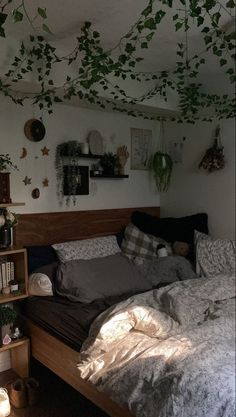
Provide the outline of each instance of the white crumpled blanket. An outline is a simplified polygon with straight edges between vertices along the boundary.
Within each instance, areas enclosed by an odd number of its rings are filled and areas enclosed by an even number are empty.
[[[219,276],[214,278],[189,280],[175,283],[163,288],[134,296],[102,313],[91,326],[90,333],[81,350],[81,361],[78,365],[81,377],[94,383],[98,389],[106,393],[121,405],[126,405],[136,417],[235,417],[235,277]]]

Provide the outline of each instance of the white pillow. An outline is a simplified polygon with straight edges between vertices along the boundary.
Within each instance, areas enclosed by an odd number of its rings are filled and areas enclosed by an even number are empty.
[[[47,275],[40,273],[32,273],[29,277],[29,295],[34,296],[53,296],[52,284],[50,279]]]
[[[108,236],[81,240],[65,242],[57,244],[52,245],[56,252],[61,262],[66,262],[72,260],[81,259],[86,260],[103,257],[116,254],[121,251],[117,242],[116,236],[112,235],[113,236]]]

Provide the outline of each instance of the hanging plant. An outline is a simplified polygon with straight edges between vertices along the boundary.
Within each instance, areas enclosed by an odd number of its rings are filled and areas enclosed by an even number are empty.
[[[161,192],[166,192],[169,188],[172,171],[173,166],[173,162],[169,154],[159,151],[157,151],[153,156],[151,164],[152,169],[157,188]]]
[[[74,96],[103,108],[127,113],[131,116],[160,121],[160,116],[140,111],[131,106],[140,103],[157,96],[167,101],[169,93],[175,92],[179,99],[180,116],[166,116],[171,120],[193,123],[197,120],[212,121],[214,117],[220,118],[234,118],[236,113],[236,97],[225,94],[221,95],[216,92],[209,94],[199,80],[200,71],[207,63],[208,56],[214,55],[224,70],[225,80],[233,85],[236,81],[235,68],[235,29],[225,31],[223,16],[228,15],[232,22],[234,18],[235,0],[230,0],[225,3],[218,0],[196,0],[192,1],[178,0],[149,0],[138,19],[113,47],[107,50],[102,46],[100,33],[93,28],[91,22],[85,22],[77,39],[76,44],[72,51],[65,56],[60,56],[55,48],[42,36],[38,36],[34,23],[36,16],[44,21],[47,17],[45,9],[39,7],[31,20],[23,0],[13,8],[14,0],[3,0],[1,4],[0,21],[0,36],[6,36],[5,26],[8,16],[12,14],[14,23],[21,22],[25,17],[34,31],[27,42],[22,42],[18,53],[14,58],[4,78],[0,80],[0,93],[12,99],[14,103],[22,105],[26,99],[30,99],[42,109],[46,109],[51,114],[54,103],[71,100]],[[156,32],[165,19],[169,19],[171,9],[173,9],[172,20],[175,30],[183,32],[182,41],[176,45],[176,62],[171,69],[165,69],[152,72],[140,71],[138,66],[142,59],[142,51],[148,49]],[[19,96],[12,86],[25,79],[34,78],[35,66],[37,75],[36,80],[40,88],[39,92]],[[65,74],[65,79],[61,86],[56,87],[52,75],[60,64],[69,66],[73,63],[78,72],[74,76]],[[188,40],[188,34],[192,25],[199,32],[205,47],[197,54],[191,52]],[[147,92],[139,97],[130,96],[123,86],[123,80],[147,83]],[[109,94],[112,99],[100,98],[101,88]],[[48,26],[43,23],[42,28],[48,33]],[[150,89],[150,81],[153,85]]]
[[[223,169],[225,166],[224,148],[221,143],[220,132],[220,127],[218,126],[217,125],[216,132],[213,146],[207,149],[204,156],[199,164],[199,168],[202,168],[208,171],[209,173]]]
[[[76,192],[78,183],[77,179],[79,172],[78,166],[79,164],[79,157],[81,153],[80,144],[76,141],[68,141],[57,145],[55,157],[55,164],[57,184],[57,195],[61,206],[66,197],[66,204],[69,205],[72,198],[74,206],[76,203]],[[66,176],[66,190],[67,194],[64,196],[65,184],[65,174]]]
[[[167,146],[167,142],[165,137],[164,126],[164,122],[162,119],[160,126],[160,135],[159,142],[160,150],[155,152],[151,160],[151,169],[153,173],[157,188],[161,192],[165,192],[168,190],[170,183],[173,165],[173,161],[169,154],[166,152]]]

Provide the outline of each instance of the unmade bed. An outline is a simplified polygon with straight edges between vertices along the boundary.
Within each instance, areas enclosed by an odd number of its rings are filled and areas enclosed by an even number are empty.
[[[234,394],[234,327],[235,323],[234,306],[235,279],[228,274],[214,279],[192,279],[171,284],[159,289],[150,290],[143,288],[142,294],[138,295],[99,300],[85,305],[54,297],[47,300],[35,298],[29,299],[27,304],[28,326],[31,337],[32,355],[113,417],[135,416],[140,417],[234,417]],[[53,243],[47,238],[44,242],[41,235],[41,243]],[[109,234],[107,229],[107,235],[119,231],[113,228]],[[130,212],[124,216],[129,221]],[[100,216],[95,214],[96,223]],[[91,237],[88,231],[85,237]],[[151,209],[151,214],[157,214]]]

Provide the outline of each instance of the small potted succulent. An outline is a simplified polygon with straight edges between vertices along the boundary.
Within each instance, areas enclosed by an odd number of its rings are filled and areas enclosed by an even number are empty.
[[[1,347],[3,343],[4,344],[5,339],[6,340],[5,344],[9,343],[11,340],[9,334],[11,333],[10,329],[12,324],[15,322],[17,315],[16,311],[12,308],[8,306],[1,306],[0,309],[0,345]]]
[[[104,153],[101,157],[99,163],[103,170],[103,173],[109,175],[114,175],[115,169],[118,163],[118,159],[117,155],[112,153],[113,152],[107,152],[109,153]]]

